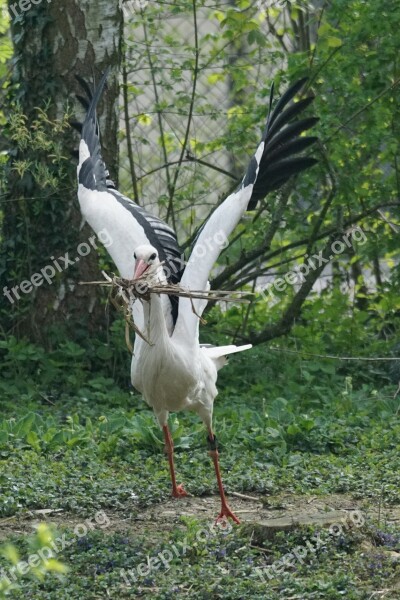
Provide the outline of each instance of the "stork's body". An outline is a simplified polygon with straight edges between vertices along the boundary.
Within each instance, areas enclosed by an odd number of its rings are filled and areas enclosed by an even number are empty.
[[[312,97],[287,106],[304,82],[300,82],[288,90],[271,113],[272,92],[268,121],[261,141],[240,186],[213,212],[200,229],[188,261],[183,261],[175,233],[167,224],[147,212],[115,189],[102,159],[96,115],[96,108],[105,83],[104,75],[92,98],[88,85],[82,82],[89,98],[87,115],[82,127],[78,173],[78,195],[83,216],[97,233],[105,229],[111,241],[107,248],[122,277],[135,280],[145,276],[159,283],[175,283],[180,280],[182,287],[195,290],[207,289],[209,274],[227,238],[236,226],[245,211],[256,207],[257,201],[286,181],[291,175],[311,166],[315,159],[296,155],[314,142],[316,138],[298,137],[301,133],[313,125],[317,119],[293,120],[312,101]],[[221,500],[221,511],[218,518],[230,518],[239,522],[227,504],[219,470],[217,443],[212,427],[213,402],[217,394],[216,382],[218,369],[225,365],[225,355],[248,349],[250,345],[239,347],[233,346],[217,347],[201,346],[199,339],[199,318],[208,302],[199,299],[177,298],[151,293],[149,298],[136,300],[131,308],[133,319],[144,335],[135,339],[131,371],[132,383],[153,410],[164,433],[166,450],[168,454],[174,497],[187,495],[182,486],[176,483],[173,454],[173,443],[168,427],[168,413],[186,410],[195,411],[203,421],[207,429],[210,452],[215,468]]]

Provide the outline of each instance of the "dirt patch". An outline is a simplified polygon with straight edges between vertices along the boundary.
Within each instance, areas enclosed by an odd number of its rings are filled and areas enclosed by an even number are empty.
[[[379,522],[383,528],[384,524],[400,522],[400,506],[383,507],[345,495],[315,496],[296,496],[290,495],[270,496],[269,497],[237,495],[229,495],[229,502],[236,515],[247,528],[267,523],[278,529],[286,530],[288,521],[295,527],[303,523],[328,524],[340,520],[340,514],[345,514],[351,511],[361,511],[366,523]],[[219,513],[220,507],[219,496],[211,497],[187,497],[177,500],[171,499],[142,510],[132,505],[132,515],[126,516],[108,509],[104,511],[111,523],[103,530],[108,533],[116,532],[148,535],[151,531],[161,534],[179,527],[184,528],[181,516],[192,517],[211,523]],[[14,535],[24,535],[32,533],[40,522],[52,524],[61,529],[72,529],[85,523],[85,518],[66,512],[46,508],[38,511],[29,511],[25,515],[0,519],[0,542]]]

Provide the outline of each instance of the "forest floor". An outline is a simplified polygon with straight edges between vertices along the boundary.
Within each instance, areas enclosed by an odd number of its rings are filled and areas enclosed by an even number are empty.
[[[162,437],[150,411],[133,393],[119,390],[111,380],[93,377],[72,394],[51,394],[36,391],[16,399],[14,387],[4,397],[0,418],[0,584],[11,582],[6,599],[59,600],[147,598],[157,600],[177,598],[244,600],[354,600],[400,600],[400,416],[396,387],[352,382],[336,372],[315,370],[304,380],[304,367],[300,375],[281,373],[285,397],[272,387],[279,385],[279,377],[231,383],[229,368],[215,406],[215,424],[220,446],[221,468],[229,502],[241,521],[240,526],[214,527],[219,505],[213,469],[207,452],[204,429],[194,414],[171,416],[171,428],[175,442],[178,483],[183,482],[190,496],[179,500],[171,499],[168,466],[163,451]],[[272,401],[263,398],[267,387]]]

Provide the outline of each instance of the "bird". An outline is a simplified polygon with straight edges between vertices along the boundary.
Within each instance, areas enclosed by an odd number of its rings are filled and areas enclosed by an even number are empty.
[[[77,167],[78,199],[83,217],[96,233],[106,229],[111,242],[106,247],[121,277],[137,283],[145,279],[160,285],[178,283],[186,290],[209,290],[210,273],[229,237],[246,211],[254,210],[268,193],[279,188],[293,176],[314,165],[318,161],[304,152],[316,142],[318,137],[302,135],[319,121],[315,116],[297,118],[315,99],[311,94],[295,102],[295,98],[305,85],[308,78],[301,79],[287,89],[274,105],[274,90],[272,85],[269,100],[267,119],[259,144],[238,187],[212,211],[199,228],[190,252],[186,260],[178,243],[176,232],[163,220],[149,212],[116,189],[102,156],[97,108],[105,87],[109,69],[106,69],[97,86],[92,87],[78,75],[78,79],[88,98],[78,97],[86,109],[86,115],[80,127],[79,162]],[[181,411],[194,411],[206,427],[208,449],[214,466],[221,504],[216,522],[240,522],[227,501],[220,470],[218,444],[213,427],[213,405],[218,392],[216,386],[218,370],[226,364],[228,355],[250,349],[252,344],[219,346],[200,343],[199,322],[207,304],[205,299],[151,293],[133,302],[130,308],[132,319],[144,336],[135,335],[131,367],[131,380],[134,387],[153,410],[164,437],[172,486],[172,497],[181,498],[188,495],[183,485],[177,483],[174,460],[174,446],[168,423],[169,414]]]

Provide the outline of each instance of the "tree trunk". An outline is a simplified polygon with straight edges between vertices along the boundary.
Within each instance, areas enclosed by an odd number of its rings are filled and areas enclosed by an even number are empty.
[[[104,310],[98,290],[90,286],[77,286],[79,280],[94,280],[99,278],[98,258],[95,246],[101,247],[88,227],[80,228],[81,219],[76,192],[76,161],[71,152],[78,147],[78,137],[70,130],[61,133],[49,124],[49,139],[56,141],[62,136],[62,153],[64,157],[65,172],[58,186],[49,192],[29,170],[19,177],[12,167],[17,159],[36,164],[41,159],[45,168],[52,168],[52,157],[32,147],[21,150],[20,144],[9,138],[10,155],[12,159],[8,185],[9,201],[4,215],[0,271],[3,332],[25,335],[50,347],[53,341],[66,336],[76,340],[105,325]],[[83,92],[75,78],[76,73],[91,83],[93,76],[98,80],[101,73],[108,65],[112,66],[107,89],[101,107],[100,119],[104,156],[113,178],[117,179],[118,159],[118,70],[121,61],[122,13],[116,0],[65,0],[58,2],[43,1],[30,5],[23,11],[11,0],[9,7],[12,23],[12,35],[15,53],[12,88],[8,110],[11,116],[18,102],[28,119],[27,126],[33,131],[32,124],[38,113],[37,107],[44,108],[49,120],[62,119],[67,107],[82,121],[83,114],[74,95]],[[56,272],[50,284],[46,281],[39,285],[21,285],[22,281],[31,281],[32,276],[47,267],[49,273]],[[65,268],[62,259],[67,251],[75,264]],[[4,295],[4,285],[10,292]]]

